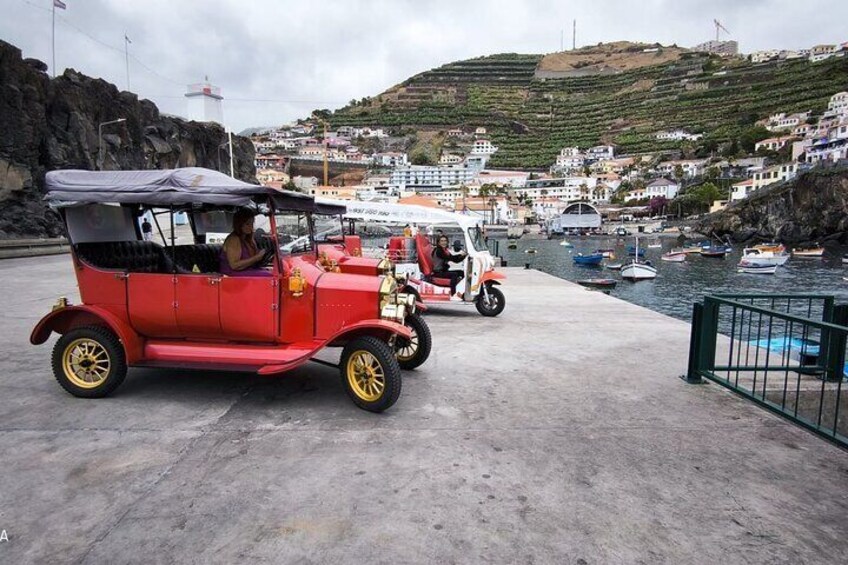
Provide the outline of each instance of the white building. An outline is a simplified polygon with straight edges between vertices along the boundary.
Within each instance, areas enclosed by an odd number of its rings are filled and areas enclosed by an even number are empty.
[[[644,193],[646,197],[650,198],[659,197],[663,197],[670,200],[675,198],[680,188],[678,184],[666,178],[659,178],[646,185]]]
[[[404,189],[408,186],[417,187],[423,187],[446,188],[471,183],[476,177],[479,171],[461,166],[423,166],[409,165],[394,168],[391,175],[391,185]]]
[[[496,152],[498,148],[492,144],[489,140],[485,139],[476,139],[472,147],[471,153],[479,155],[490,155]]]
[[[731,201],[735,201],[740,200],[747,197],[750,192],[753,191],[753,179],[746,179],[746,180],[732,185]]]
[[[810,111],[788,115],[784,113],[779,113],[769,116],[765,126],[769,131],[774,131],[791,130],[805,122],[810,117]]]
[[[586,156],[587,160],[592,160],[613,159],[614,155],[614,147],[610,145],[602,145],[600,146],[596,146],[591,148],[586,151]]]
[[[222,97],[220,88],[212,85],[207,81],[205,82],[188,85],[188,92],[184,95],[187,99],[188,103],[188,111],[187,116],[190,121],[205,122],[214,122],[223,125]]]
[[[760,188],[774,183],[788,180],[795,177],[798,171],[798,163],[789,163],[770,167],[754,173],[752,181],[752,190],[756,190]]]
[[[580,151],[578,147],[567,147],[562,149],[557,157],[555,167],[553,168],[564,171],[576,170],[583,167],[585,163],[585,155]]]
[[[692,134],[680,129],[656,132],[656,140],[661,140],[678,141],[687,140],[694,141],[699,139],[704,136],[701,134]]]
[[[759,63],[769,61],[778,58],[781,53],[779,50],[772,49],[768,50],[758,51],[751,53],[750,57],[752,63]]]
[[[661,163],[656,167],[656,171],[661,175],[666,176],[673,176],[678,166],[682,169],[684,177],[691,178],[701,175],[703,172],[706,161],[704,160],[675,160]]]
[[[385,167],[395,167],[408,165],[408,157],[406,153],[400,152],[385,152],[383,153],[376,153],[372,155],[372,161],[376,166]]]
[[[823,44],[815,46],[810,49],[809,61],[813,63],[825,60],[835,55],[840,50],[840,46]]]
[[[463,160],[463,156],[455,154],[448,153],[444,153],[440,156],[439,163],[441,165],[451,165],[460,164]]]
[[[778,151],[788,143],[795,140],[795,138],[788,136],[769,138],[760,141],[755,144],[755,152],[761,149],[772,151]]]
[[[828,104],[827,115],[832,116],[848,116],[848,92],[843,91],[833,95],[830,99]]]
[[[593,177],[565,177],[563,178],[554,178],[527,180],[524,187],[510,190],[511,194],[517,195],[522,194],[534,199],[543,198],[555,198],[566,201],[583,200],[592,200],[593,192],[597,185],[597,179]]]

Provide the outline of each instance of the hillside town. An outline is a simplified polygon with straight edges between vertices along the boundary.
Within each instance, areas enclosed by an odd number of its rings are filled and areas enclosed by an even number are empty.
[[[819,163],[848,159],[848,92],[833,93],[824,112],[780,112],[762,118],[753,125],[750,147],[734,146],[698,158],[685,158],[704,135],[681,128],[656,132],[656,139],[679,141],[691,149],[631,155],[617,155],[616,146],[564,147],[547,170],[499,170],[486,166],[497,149],[485,127],[456,128],[432,132],[443,140],[438,161],[429,163],[408,151],[410,139],[395,129],[380,127],[340,127],[331,132],[321,120],[304,120],[252,135],[258,180],[265,185],[298,190],[314,196],[345,200],[377,200],[425,205],[481,216],[489,223],[542,222],[559,215],[569,204],[580,201],[592,204],[606,217],[613,219],[630,216],[689,215],[716,211],[764,187],[794,178],[798,173]],[[330,184],[329,178],[291,173],[309,163],[326,169],[342,167],[361,174],[341,174]]]

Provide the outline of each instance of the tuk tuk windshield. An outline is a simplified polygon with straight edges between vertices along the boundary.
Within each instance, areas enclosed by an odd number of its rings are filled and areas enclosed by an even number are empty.
[[[276,230],[281,253],[285,255],[313,252],[315,248],[314,241],[310,227],[309,216],[301,212],[289,212],[283,211],[275,214]]]
[[[313,217],[315,240],[318,243],[339,243],[343,241],[342,222],[341,217],[336,215],[323,215],[315,214]]]
[[[488,251],[483,231],[479,226],[473,226],[468,229],[469,236],[473,245],[475,250],[479,252]]]

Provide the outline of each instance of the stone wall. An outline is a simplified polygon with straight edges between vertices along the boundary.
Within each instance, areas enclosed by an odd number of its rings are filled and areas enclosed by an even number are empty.
[[[133,93],[119,90],[108,82],[83,75],[71,69],[53,80],[47,75],[45,63],[32,59],[23,59],[20,50],[0,40],[0,238],[29,237],[52,237],[64,234],[58,216],[43,204],[43,184],[46,171],[60,169],[97,169],[99,160],[98,127],[103,122],[124,118],[126,122],[104,126],[102,140],[103,150],[102,169],[142,169],[198,166],[229,172],[226,131],[218,124],[191,122],[162,114],[150,100],[141,100]],[[254,148],[248,139],[234,136],[235,175],[243,180],[255,183]]]

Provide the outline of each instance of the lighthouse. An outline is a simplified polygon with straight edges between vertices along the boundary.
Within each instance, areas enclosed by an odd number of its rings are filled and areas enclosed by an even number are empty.
[[[223,120],[222,99],[220,88],[209,83],[207,76],[205,82],[188,85],[188,90],[185,96],[188,101],[188,119],[192,121],[207,122],[216,122],[223,125]]]

